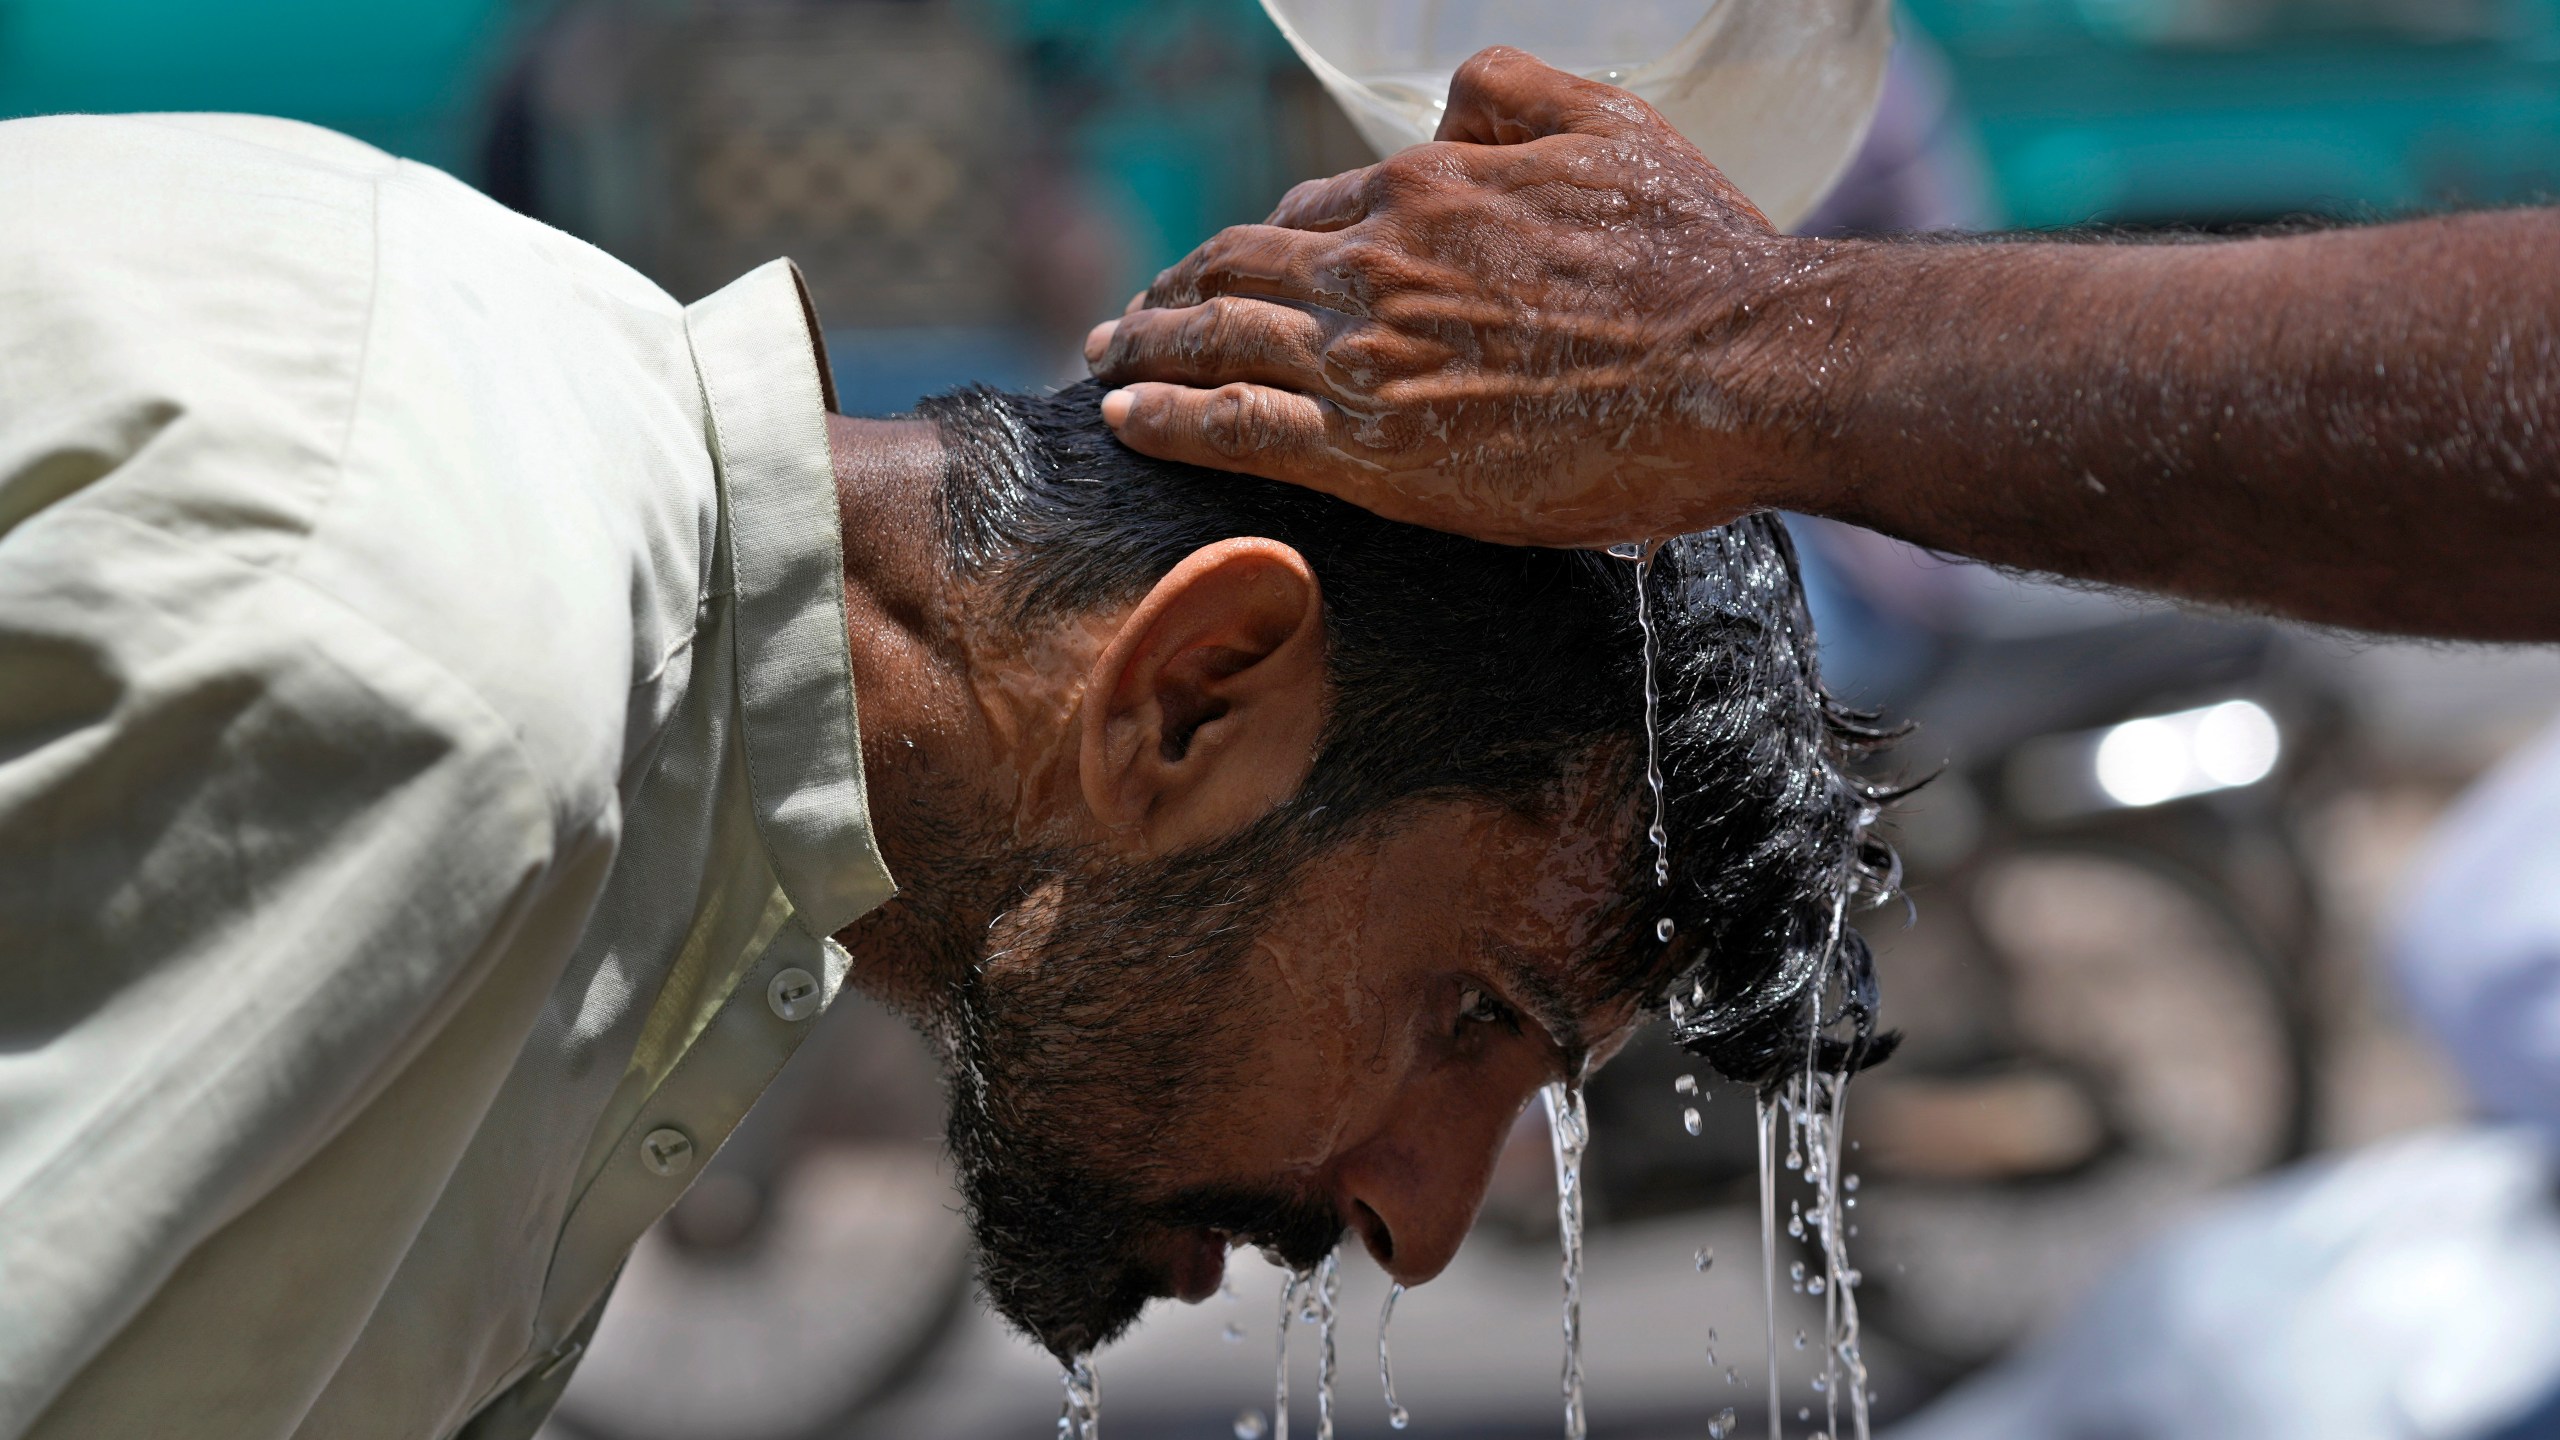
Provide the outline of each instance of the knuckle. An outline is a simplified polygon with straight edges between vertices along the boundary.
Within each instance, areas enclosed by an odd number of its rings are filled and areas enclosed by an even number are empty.
[[[1347,279],[1374,275],[1392,263],[1391,247],[1375,239],[1363,237],[1343,240],[1326,258],[1326,270]]]
[[[1445,146],[1427,144],[1413,147],[1389,157],[1374,166],[1367,187],[1372,203],[1386,205],[1409,200],[1436,190],[1451,179],[1451,159]]]
[[[1460,65],[1453,76],[1452,84],[1477,85],[1504,67],[1518,52],[1507,46],[1493,45],[1479,50]]]
[[[1363,324],[1348,329],[1324,342],[1322,357],[1327,378],[1346,393],[1372,393],[1390,379],[1410,369],[1410,358],[1396,340],[1377,326]]]
[[[1202,414],[1201,437],[1211,450],[1228,459],[1238,459],[1273,448],[1280,438],[1280,427],[1266,397],[1242,385],[1228,385],[1211,394]]]
[[[1331,182],[1329,178],[1319,178],[1298,182],[1289,189],[1275,208],[1274,214],[1288,214],[1313,207],[1326,198]]]
[[[1195,363],[1214,359],[1230,351],[1240,338],[1242,303],[1230,297],[1218,296],[1210,298],[1186,315],[1181,323],[1176,346],[1182,359]]]
[[[1117,324],[1105,348],[1102,364],[1105,368],[1121,369],[1141,364],[1161,352],[1162,310],[1142,309],[1124,316]]]
[[[1397,244],[1383,239],[1362,238],[1346,241],[1328,256],[1322,272],[1330,287],[1357,315],[1374,315],[1380,305],[1408,288],[1414,272],[1411,260]]]

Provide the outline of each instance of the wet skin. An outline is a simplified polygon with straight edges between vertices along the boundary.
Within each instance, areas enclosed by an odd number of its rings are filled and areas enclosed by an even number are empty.
[[[1310,770],[1326,704],[1321,594],[1297,552],[1268,540],[1232,540],[1195,552],[1138,600],[1021,636],[998,621],[986,597],[946,573],[931,509],[943,452],[929,425],[830,419],[845,537],[849,629],[874,827],[902,895],[840,936],[855,956],[852,983],[937,1030],[946,992],[991,932],[1005,941],[983,964],[993,980],[1054,961],[1039,944],[1037,888],[999,915],[971,911],[966,877],[934,852],[927,829],[960,810],[991,843],[1080,848],[1138,864],[1233,836],[1298,789]],[[1639,827],[1637,801],[1610,769],[1570,780],[1540,817],[1454,800],[1399,807],[1385,827],[1317,857],[1252,944],[1226,1017],[1242,1039],[1230,1091],[1186,1097],[1168,1113],[1101,1117],[1147,1139],[1107,1158],[1153,1199],[1208,1187],[1284,1195],[1324,1206],[1400,1281],[1420,1284],[1445,1267],[1473,1220],[1504,1135],[1540,1084],[1580,1073],[1622,1044],[1636,1017],[1626,1002],[1586,1003],[1587,961],[1614,940],[1614,875]],[[1130,1256],[1158,1293],[1200,1300],[1216,1290],[1227,1246],[1256,1236],[1164,1228],[1136,1239]]]
[[[1636,1017],[1628,1004],[1586,1008],[1573,997],[1570,958],[1591,955],[1607,938],[1598,927],[1631,814],[1616,796],[1587,798],[1583,813],[1554,826],[1474,805],[1431,804],[1385,837],[1321,859],[1275,928],[1255,942],[1254,983],[1243,1001],[1261,1010],[1251,1087],[1184,1118],[1167,1137],[1169,1153],[1182,1157],[1179,1183],[1283,1189],[1328,1204],[1394,1279],[1411,1286],[1437,1276],[1472,1226],[1505,1135],[1540,1085],[1583,1073],[1622,1044]],[[1168,1292],[1194,1301],[1215,1293],[1228,1237],[1197,1232],[1162,1238]]]
[[[1635,97],[1496,47],[1459,70],[1436,142],[1291,192],[1267,222],[1218,233],[1087,341],[1107,420],[1138,451],[1315,487],[1395,518],[1497,541],[1588,546],[1695,531],[1765,507],[1809,511],[2002,563],[2362,628],[2485,639],[2560,640],[2560,588],[2546,577],[2560,522],[2560,207],[2471,214],[2309,233],[2175,244],[1816,240],[1778,235],[1706,158]]]

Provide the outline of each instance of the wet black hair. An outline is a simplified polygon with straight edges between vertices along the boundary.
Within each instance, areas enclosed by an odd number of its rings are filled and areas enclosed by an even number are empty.
[[[1536,813],[1568,770],[1600,758],[1643,786],[1643,682],[1634,563],[1596,552],[1496,546],[1391,521],[1310,490],[1146,458],[1120,445],[1099,416],[1100,389],[1088,381],[1049,395],[967,388],[920,404],[947,447],[942,523],[955,570],[988,583],[1008,622],[1024,628],[1138,595],[1194,550],[1227,537],[1263,536],[1297,548],[1317,574],[1325,607],[1331,703],[1317,759],[1293,805],[1304,855],[1402,800],[1471,797]],[[1847,915],[1892,888],[1893,857],[1868,828],[1888,794],[1859,776],[1856,761],[1885,738],[1869,718],[1838,706],[1819,683],[1813,634],[1786,532],[1773,516],[1757,516],[1662,545],[1644,584],[1658,639],[1659,732],[1672,882],[1656,887],[1652,849],[1639,832],[1624,858],[1619,940],[1595,957],[1586,998],[1633,995],[1669,1012],[1679,1041],[1729,1079],[1768,1088],[1812,1062],[1830,1070],[1881,1059],[1872,964]],[[1670,944],[1654,939],[1662,918],[1674,921]]]

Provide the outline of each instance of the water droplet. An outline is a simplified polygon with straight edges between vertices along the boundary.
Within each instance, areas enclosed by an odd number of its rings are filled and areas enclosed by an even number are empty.
[[[1631,561],[1642,559],[1644,552],[1644,543],[1640,541],[1615,542],[1607,547],[1607,552],[1611,557]]]
[[[1223,1328],[1222,1337],[1225,1342],[1231,1344],[1241,1343],[1245,1337],[1245,1330],[1239,1324],[1229,1323]]]
[[[1391,1427],[1398,1430],[1406,1428],[1410,1421],[1409,1413],[1397,1400],[1392,1372],[1389,1345],[1389,1335],[1396,1302],[1404,1292],[1402,1284],[1391,1284],[1382,1309],[1379,1325],[1379,1364],[1383,1396],[1387,1407]]]
[[[1806,1264],[1800,1260],[1791,1264],[1789,1273],[1792,1280],[1802,1282],[1806,1277]]]
[[[1702,1118],[1700,1113],[1695,1107],[1684,1109],[1682,1119],[1683,1127],[1688,1135],[1697,1136],[1702,1133]]]
[[[1860,1177],[1854,1172],[1843,1177],[1842,1186],[1845,1191],[1855,1193],[1860,1187]]]
[[[1655,928],[1655,935],[1658,942],[1668,942],[1675,932],[1675,921],[1669,917],[1658,918]]]
[[[1800,1328],[1796,1334],[1794,1341],[1794,1348],[1800,1351],[1807,1347],[1808,1339],[1806,1332]]]
[[[1683,1073],[1675,1079],[1674,1085],[1675,1093],[1685,1096],[1692,1096],[1698,1093],[1699,1088],[1694,1073]]]
[[[1711,1440],[1725,1440],[1733,1434],[1736,1426],[1736,1413],[1732,1407],[1724,1407],[1709,1421],[1708,1434]]]
[[[1265,1440],[1270,1432],[1269,1423],[1258,1409],[1249,1409],[1239,1412],[1233,1423],[1232,1432],[1236,1440]]]
[[[1826,1289],[1826,1280],[1820,1276],[1815,1276],[1808,1279],[1806,1283],[1806,1292],[1811,1295],[1818,1296],[1824,1294]]]
[[[1693,1259],[1695,1269],[1702,1273],[1713,1266],[1715,1258],[1712,1247],[1702,1247],[1694,1252]],[[1714,1333],[1711,1328],[1710,1339],[1714,1339]]]

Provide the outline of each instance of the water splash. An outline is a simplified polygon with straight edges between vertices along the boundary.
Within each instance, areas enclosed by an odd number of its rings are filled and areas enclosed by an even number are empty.
[[[1318,1421],[1317,1440],[1334,1440],[1334,1396],[1337,1353],[1336,1334],[1339,1288],[1339,1254],[1337,1250],[1327,1254],[1317,1268],[1313,1287],[1315,1316],[1320,1342],[1318,1362]]]
[[[1586,1434],[1581,1347],[1582,1203],[1581,1166],[1589,1135],[1583,1096],[1578,1087],[1555,1081],[1542,1089],[1555,1156],[1563,1290],[1562,1323],[1565,1353],[1561,1377],[1566,1440],[1583,1440]]]
[[[1289,1376],[1288,1353],[1291,1326],[1296,1317],[1297,1303],[1301,1289],[1311,1278],[1310,1272],[1298,1271],[1286,1277],[1280,1292],[1277,1331],[1277,1362],[1273,1414],[1273,1440],[1289,1440]]]
[[[1078,1356],[1063,1372],[1062,1379],[1065,1395],[1056,1433],[1060,1440],[1098,1440],[1100,1402],[1098,1377],[1088,1356]]]
[[[1806,1218],[1819,1246],[1824,1274],[1807,1281],[1807,1292],[1823,1298],[1825,1339],[1823,1374],[1813,1383],[1824,1401],[1826,1436],[1840,1435],[1840,1403],[1844,1388],[1848,1397],[1852,1432],[1857,1440],[1869,1440],[1868,1374],[1862,1359],[1857,1289],[1863,1278],[1848,1260],[1846,1210],[1855,1203],[1856,1178],[1842,1176],[1842,1133],[1849,1076],[1846,1070],[1824,1074],[1809,1068],[1793,1079],[1791,1113],[1804,1138],[1805,1180],[1815,1195],[1814,1211]]]
[[[1382,1309],[1379,1325],[1379,1367],[1384,1398],[1391,1428],[1401,1431],[1410,1425],[1410,1415],[1396,1398],[1389,1344],[1389,1331],[1396,1302],[1404,1292],[1402,1284],[1391,1284]]]

